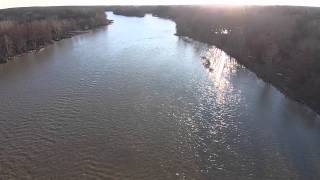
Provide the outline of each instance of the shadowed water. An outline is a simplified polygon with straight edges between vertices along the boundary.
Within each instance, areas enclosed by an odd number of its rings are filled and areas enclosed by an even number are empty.
[[[220,50],[188,39],[174,36],[175,24],[171,21],[148,16],[141,18],[131,18],[109,14],[109,18],[115,20],[114,24],[85,34],[61,41],[38,53],[24,55],[0,66],[0,179],[145,179],[149,180],[166,179],[320,179],[320,121],[318,116],[307,108],[288,99],[269,84],[265,83]]]

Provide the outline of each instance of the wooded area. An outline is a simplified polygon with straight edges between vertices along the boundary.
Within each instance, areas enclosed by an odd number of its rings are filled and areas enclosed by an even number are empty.
[[[319,94],[320,90],[320,8],[306,7],[276,6],[172,6],[155,6],[153,7],[111,7],[108,9],[120,14],[129,8],[131,17],[135,10],[140,17],[142,13],[151,13],[156,16],[173,19],[176,23],[176,29],[178,35],[190,37],[194,39],[214,45],[222,49],[265,80],[270,82],[287,95],[299,101],[307,104],[315,110],[320,112],[320,98]]]
[[[0,10],[0,62],[6,62],[9,58],[19,54],[38,49],[55,41],[70,37],[72,36],[72,31],[81,30],[85,30],[108,24],[109,22],[103,9],[94,7],[45,7],[41,8],[35,7],[37,8],[17,8]]]

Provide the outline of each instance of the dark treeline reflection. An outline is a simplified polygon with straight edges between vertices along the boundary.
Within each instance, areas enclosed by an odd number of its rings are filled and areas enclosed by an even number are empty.
[[[48,44],[53,40],[57,41],[71,36],[79,30],[85,30],[107,24],[109,21],[107,20],[103,9],[94,7],[46,7],[44,8],[19,8],[0,10],[0,62],[6,62],[9,57],[32,50],[38,49]]]
[[[134,16],[135,12],[137,16],[147,13],[151,13],[156,16],[173,19],[176,23],[177,35],[188,36],[194,39],[214,45],[222,49],[235,58],[265,80],[270,82],[291,97],[307,104],[320,113],[320,97],[317,92],[320,92],[320,29],[320,9],[308,7],[272,6],[264,7],[248,6],[159,6],[157,7],[110,7],[106,8],[113,11],[118,14]]]

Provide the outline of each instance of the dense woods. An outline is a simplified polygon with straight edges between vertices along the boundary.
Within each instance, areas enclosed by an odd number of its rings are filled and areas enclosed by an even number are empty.
[[[120,14],[129,8],[131,16],[135,10],[139,17],[143,13],[151,13],[156,16],[173,19],[176,23],[177,34],[183,36],[188,36],[194,39],[217,46],[225,51],[265,80],[270,82],[287,95],[299,101],[307,104],[315,110],[320,112],[320,98],[319,94],[320,90],[320,9],[308,7],[272,6],[265,7],[251,6],[231,6],[227,7],[219,6],[160,6],[156,7],[114,7],[108,8]]]
[[[142,6],[138,7],[132,6],[128,8],[127,7],[123,7],[123,8],[115,6],[116,7],[110,7],[106,9],[108,10],[112,10],[114,14],[119,15],[131,16],[136,17],[144,17],[146,13],[146,10],[149,10],[149,7],[145,6],[146,7],[140,7]]]
[[[95,7],[47,7],[43,8],[17,8],[0,10],[0,62],[6,62],[9,58],[22,53],[38,49],[54,41],[57,41],[72,36],[76,31],[89,29],[108,24],[109,22],[107,19],[103,9]]]

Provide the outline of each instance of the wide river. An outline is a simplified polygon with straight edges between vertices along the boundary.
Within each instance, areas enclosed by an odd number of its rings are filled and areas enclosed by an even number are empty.
[[[114,24],[58,42],[39,52],[26,54],[0,66],[0,179],[125,179],[142,180],[193,179],[197,180],[224,179],[230,180],[241,179],[291,179],[320,179],[320,117],[308,108],[287,98],[272,86],[264,82],[219,49],[185,38],[175,36],[175,25],[172,21],[149,16],[139,18],[118,16],[108,13],[110,19],[115,20]]]

